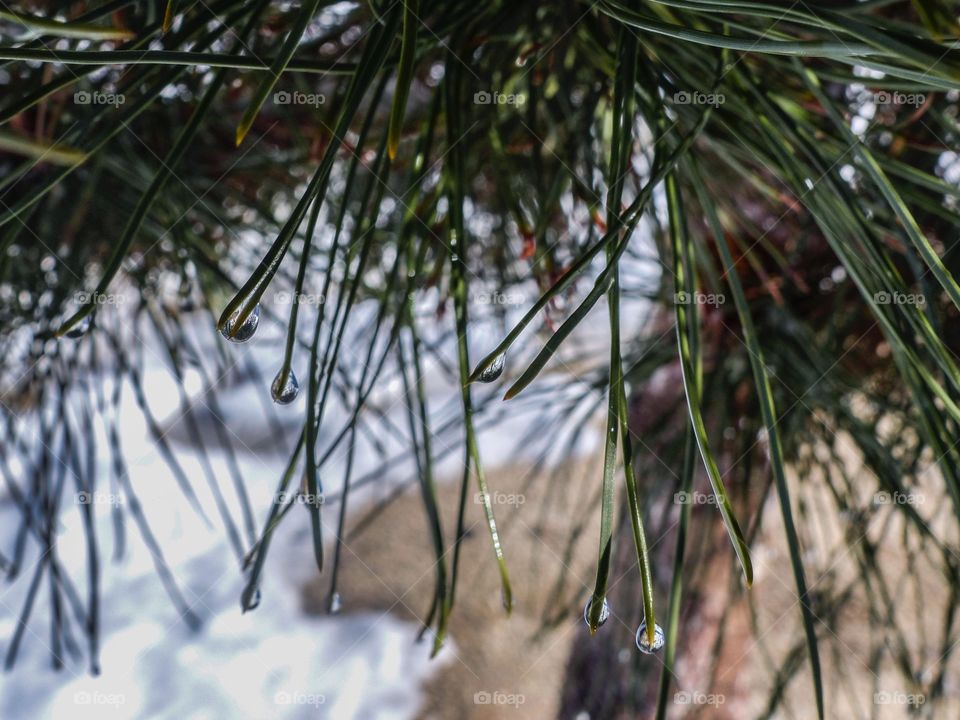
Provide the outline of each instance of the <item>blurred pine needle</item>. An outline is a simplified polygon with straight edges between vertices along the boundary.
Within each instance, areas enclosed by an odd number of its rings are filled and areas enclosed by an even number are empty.
[[[634,460],[678,428],[689,438],[667,461],[685,469],[676,489],[690,488],[696,448],[748,585],[752,576],[749,542],[759,508],[737,498],[772,479],[789,551],[819,716],[825,716],[816,619],[802,550],[817,538],[789,492],[788,467],[804,478],[811,448],[851,438],[874,477],[845,478],[829,472],[838,513],[862,506],[863,489],[908,494],[933,463],[955,521],[960,518],[957,236],[960,63],[954,8],[938,0],[789,4],[686,0],[535,3],[405,0],[399,3],[266,2],[154,3],[25,2],[0,14],[0,297],[3,417],[3,475],[21,516],[20,541],[0,558],[11,579],[22,567],[27,539],[51,551],[63,493],[95,491],[94,448],[82,432],[82,418],[116,419],[118,401],[87,385],[106,370],[143,396],[138,331],[164,338],[174,376],[204,353],[182,327],[193,316],[231,340],[247,339],[260,323],[285,324],[287,335],[275,398],[298,366],[307,408],[278,491],[321,498],[325,465],[337,448],[350,450],[374,420],[364,410],[396,357],[409,405],[409,437],[435,553],[436,589],[427,621],[440,648],[454,603],[468,488],[478,488],[508,612],[511,606],[510,549],[502,547],[474,427],[489,413],[536,409],[554,422],[580,428],[607,404],[598,563],[587,624],[598,630],[613,554],[615,507],[626,502],[649,643],[655,640],[654,596],[672,585],[650,571],[643,478],[635,477]],[[220,517],[247,575],[243,609],[255,607],[272,534],[296,502],[274,504],[259,530],[239,478],[234,479],[244,518]],[[457,348],[454,373],[462,389],[456,421],[437,428],[422,383],[423,362],[444,339]],[[631,407],[659,368],[680,367],[687,407],[642,409],[667,418],[638,435]],[[444,518],[435,497],[436,436],[463,447],[465,471],[458,515]],[[99,648],[98,552],[92,507],[82,505],[90,562],[84,625],[94,672]],[[572,360],[570,338],[603,297],[609,321],[609,352]],[[39,566],[6,662],[12,666],[43,572],[54,577],[54,604],[73,596],[69,579],[52,551]],[[320,502],[308,502],[317,567],[331,574],[330,606],[339,602],[335,584],[348,497],[343,493],[334,558],[324,558]],[[938,537],[912,504],[894,504],[913,532],[931,539],[948,578],[957,578],[956,537]],[[529,298],[512,313],[493,308],[506,332],[495,347],[471,341],[476,315],[490,320],[491,292]],[[36,444],[17,433],[21,416],[66,407],[52,426],[41,421]],[[352,416],[334,435],[318,432],[334,395],[345,399]],[[666,630],[668,664],[675,661],[680,583],[673,581]],[[506,409],[497,411],[480,381],[508,382]],[[190,614],[160,553],[157,568],[174,603]],[[172,453],[164,452],[186,500],[203,513]],[[757,459],[747,477],[731,471],[730,454]],[[365,359],[359,376],[347,372],[349,344]],[[304,324],[298,297],[324,298]],[[149,510],[132,506],[132,518],[147,539]],[[293,298],[285,318],[267,290]],[[67,616],[55,612],[53,637],[63,639]],[[620,310],[648,306],[642,326]],[[665,713],[670,673],[664,672],[658,715]],[[585,381],[573,403],[557,389]],[[102,301],[121,293],[133,294],[132,307]]]

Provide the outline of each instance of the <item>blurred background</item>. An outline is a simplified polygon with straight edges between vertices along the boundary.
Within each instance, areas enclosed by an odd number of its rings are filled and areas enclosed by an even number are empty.
[[[956,11],[944,2],[866,2],[814,8],[684,3],[265,2],[27,2],[0,8],[0,593],[0,718],[563,718],[944,718],[960,712],[955,619],[960,551],[958,200]],[[640,652],[651,602],[666,642],[656,653]],[[605,596],[608,618],[591,633],[590,598]]]

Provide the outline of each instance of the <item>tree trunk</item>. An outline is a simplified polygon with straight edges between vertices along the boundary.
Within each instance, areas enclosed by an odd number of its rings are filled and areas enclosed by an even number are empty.
[[[723,684],[710,680],[717,663],[714,659],[727,654],[734,665],[741,656],[747,628],[745,613],[726,614],[730,592],[741,586],[729,542],[715,504],[694,504],[687,537],[676,666],[668,695],[669,717],[686,717],[703,710],[712,718],[727,717],[737,693],[734,673],[722,673]],[[635,633],[643,617],[639,573],[625,495],[621,490],[608,597],[612,611],[610,620],[592,638],[586,631],[576,638],[569,658],[559,716],[561,720],[652,718],[655,714],[660,676],[664,668],[664,652],[646,656],[635,647]],[[682,456],[687,417],[679,363],[661,368],[631,399],[631,419],[639,496],[641,500],[655,586],[657,621],[666,631],[680,504],[675,499],[681,467],[666,466],[661,457]],[[644,445],[646,430],[657,426],[664,441],[654,448]],[[724,695],[724,704],[707,707],[699,700],[709,693]],[[696,472],[693,488],[701,493],[709,492],[704,472]]]

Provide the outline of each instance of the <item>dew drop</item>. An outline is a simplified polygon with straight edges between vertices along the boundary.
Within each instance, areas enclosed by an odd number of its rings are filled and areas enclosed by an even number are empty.
[[[494,360],[480,375],[478,379],[481,382],[488,383],[496,381],[502,374],[505,364],[505,354],[501,353]]]
[[[636,643],[639,650],[646,654],[651,654],[662,649],[665,643],[665,638],[662,628],[657,624],[655,624],[654,641],[652,645],[648,642],[646,621],[644,620],[640,625],[636,634]]]
[[[328,612],[331,614],[339,614],[342,609],[342,598],[339,592],[333,592],[330,597],[328,608]]]
[[[277,374],[272,383],[271,388],[271,394],[274,402],[280,404],[284,405],[292,403],[296,398],[299,392],[299,384],[295,375],[292,369],[288,371],[285,383],[282,368]]]
[[[222,336],[231,342],[240,343],[248,341],[255,333],[259,324],[260,308],[257,304],[239,328],[234,328],[236,319],[240,313],[240,309],[235,313],[223,324],[219,328]]]
[[[241,608],[243,612],[256,609],[260,605],[261,599],[261,592],[259,588],[256,588],[250,593],[248,587],[243,593],[241,599]]]
[[[607,600],[604,598],[597,627],[604,625],[607,621],[610,615],[610,606]],[[590,612],[592,605],[592,597],[585,605],[583,613],[584,622],[589,628],[590,624],[589,619]]]
[[[83,319],[64,334],[65,337],[73,339],[79,338],[86,334],[90,328],[92,323],[92,315],[86,315]]]

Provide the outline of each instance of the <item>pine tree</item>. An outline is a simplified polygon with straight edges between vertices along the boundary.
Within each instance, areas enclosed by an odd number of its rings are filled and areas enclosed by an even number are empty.
[[[873,513],[888,512],[899,528],[855,550],[877,619],[892,616],[896,599],[879,591],[882,543],[917,544],[955,598],[958,557],[953,523],[960,517],[957,223],[957,120],[960,67],[955,10],[939,0],[780,4],[685,0],[530,3],[405,0],[401,2],[272,4],[263,0],[147,3],[115,0],[95,3],[25,2],[0,12],[0,316],[3,322],[3,433],[0,469],[21,518],[14,546],[0,549],[0,566],[14,580],[30,545],[42,549],[22,619],[7,647],[10,668],[44,577],[51,581],[55,643],[64,643],[69,605],[81,606],[91,669],[98,669],[100,548],[92,505],[83,503],[90,595],[80,599],[56,554],[56,522],[75,496],[97,492],[92,418],[115,430],[117,400],[97,385],[107,372],[143,396],[143,336],[159,339],[176,382],[202,358],[202,344],[183,328],[195,320],[227,341],[243,343],[266,323],[287,329],[276,377],[263,379],[278,404],[306,398],[278,493],[266,518],[254,517],[240,478],[231,478],[243,518],[220,517],[248,577],[241,606],[255,608],[273,531],[300,504],[308,510],[318,571],[331,576],[332,607],[348,496],[342,495],[334,557],[325,557],[321,520],[325,464],[371,426],[370,396],[385,382],[385,368],[397,366],[409,410],[408,453],[414,459],[435,553],[436,586],[428,623],[439,649],[455,604],[464,501],[474,491],[482,498],[506,610],[513,602],[508,549],[501,546],[476,434],[487,417],[538,410],[537,435],[559,438],[605,416],[603,462],[596,472],[601,529],[582,651],[600,642],[610,579],[639,566],[622,592],[643,624],[635,643],[662,654],[659,689],[631,687],[631,669],[604,688],[582,687],[568,707],[590,706],[598,718],[632,706],[664,718],[682,630],[680,610],[700,567],[734,558],[742,578],[731,599],[753,580],[750,546],[766,503],[777,506],[805,638],[784,675],[802,674],[823,718],[822,645],[845,600],[842,589],[812,592],[804,551],[818,542],[816,520],[795,494],[819,477],[832,509],[865,533]],[[444,341],[457,350],[452,369],[462,387],[455,421],[437,426],[422,372]],[[440,437],[464,455],[460,514],[443,513],[434,492]],[[940,695],[954,630],[948,613],[936,673],[907,656],[899,670],[933,699]],[[580,356],[570,335],[606,313],[610,342]],[[475,336],[477,316],[502,320],[502,340],[481,346]],[[134,493],[115,434],[111,435],[116,487]],[[690,560],[689,533],[729,540]],[[158,572],[175,605],[190,614],[160,555]],[[353,412],[341,428],[327,417],[332,398],[341,398]],[[186,502],[197,505],[190,479],[165,452]],[[683,501],[704,483],[711,489],[708,514]],[[150,508],[130,504],[129,516],[148,538]],[[922,489],[943,498],[922,507],[898,500]],[[848,472],[839,456],[860,457],[866,471]],[[953,519],[931,525],[936,505]]]

